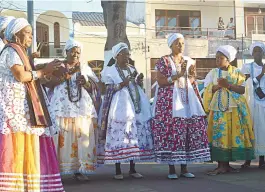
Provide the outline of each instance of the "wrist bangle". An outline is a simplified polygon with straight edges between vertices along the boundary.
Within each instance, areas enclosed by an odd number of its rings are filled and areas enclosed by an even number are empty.
[[[171,83],[169,84],[173,83],[172,77],[168,77],[167,79],[168,83]]]
[[[38,80],[39,79],[38,76],[37,71],[31,71],[32,76],[32,80]]]
[[[230,84],[229,84],[227,89],[230,90],[231,90],[232,85]]]
[[[116,84],[115,86],[114,84],[114,89],[115,91],[119,91],[121,89],[121,85],[120,84]]]

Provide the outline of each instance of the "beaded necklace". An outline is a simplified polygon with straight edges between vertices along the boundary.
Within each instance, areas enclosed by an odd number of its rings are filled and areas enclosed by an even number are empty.
[[[183,86],[179,80],[178,81],[179,85],[178,87],[180,88],[178,88],[180,91],[181,99],[184,104],[188,104],[189,103],[188,94],[188,77],[187,72],[186,72],[185,71],[184,78],[185,84],[184,88],[182,88]],[[178,66],[175,61],[172,55],[170,55],[171,59],[176,67],[177,68],[177,72],[181,72],[178,70]],[[180,65],[184,63],[185,61],[182,56],[180,63]],[[187,71],[187,68],[186,70]]]
[[[222,88],[218,90],[218,107],[221,112],[225,112],[229,109],[230,101],[229,92],[227,91],[226,90],[227,94],[227,99],[228,97],[227,102],[227,106],[224,107],[222,101],[222,94],[223,88]],[[219,70],[218,73],[218,77],[219,79],[222,78],[222,71],[221,69],[217,69]]]
[[[70,102],[75,103],[79,101],[80,101],[80,100],[82,96],[82,86],[80,85],[76,85],[77,87],[77,91],[76,95],[74,95],[72,87],[73,83],[71,79],[71,76],[72,75],[76,73],[76,77],[79,77],[77,76],[81,75],[80,68],[80,64],[76,65],[72,68],[68,69],[67,75],[69,75],[70,77],[66,81],[67,87],[68,97],[70,101]],[[73,99],[76,98],[75,100]]]
[[[136,94],[136,98],[134,98],[132,91],[130,87],[131,86],[126,86],[129,92],[131,98],[133,102],[135,109],[135,111],[138,115],[141,112],[140,97],[139,91],[137,86],[135,82],[136,81],[131,81],[135,89]],[[115,65],[118,72],[120,76],[123,81],[125,80],[125,76],[123,72],[117,63],[116,65]],[[127,65],[126,69],[129,75],[132,76],[132,73],[129,67]]]
[[[254,78],[254,63],[251,63],[251,77]],[[261,99],[257,96],[256,92],[254,90],[254,95],[255,99],[257,99],[259,101],[264,101],[265,99],[265,98]],[[260,80],[259,82],[259,88],[260,86]],[[256,87],[257,89],[257,86]]]

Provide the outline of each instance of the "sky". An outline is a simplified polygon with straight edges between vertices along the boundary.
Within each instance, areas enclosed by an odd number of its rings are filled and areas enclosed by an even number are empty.
[[[67,0],[69,1],[61,0],[34,0],[34,8],[36,12],[41,12],[44,10],[51,10],[51,9],[59,11],[71,17],[71,11],[90,12],[103,12],[102,8],[101,7],[101,1],[99,0]],[[138,21],[144,19],[145,7],[144,0],[130,0],[127,5],[127,18],[132,21]],[[7,7],[14,9],[20,8],[21,9],[26,10],[27,5],[27,1],[25,0],[1,0],[0,5],[0,6]],[[139,3],[134,3],[137,2]]]

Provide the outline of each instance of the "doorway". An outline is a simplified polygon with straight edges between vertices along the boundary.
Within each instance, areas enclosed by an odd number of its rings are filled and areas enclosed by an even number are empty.
[[[45,24],[38,22],[36,22],[36,32],[37,46],[39,47],[40,44],[44,44],[43,45],[39,51],[40,51],[40,52],[41,57],[49,57],[49,26]]]

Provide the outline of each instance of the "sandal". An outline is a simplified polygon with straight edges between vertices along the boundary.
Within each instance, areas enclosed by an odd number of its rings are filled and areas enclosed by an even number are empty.
[[[73,179],[77,180],[78,181],[89,181],[89,178],[86,176],[82,174],[74,174]]]
[[[236,169],[232,167],[229,167],[227,172],[232,173],[239,173],[241,171],[238,169]]]
[[[207,173],[208,176],[214,176],[222,174],[225,174],[227,172],[225,171],[220,171],[219,168],[216,168],[216,169]]]
[[[142,176],[141,174],[136,172],[137,173],[129,173],[130,176],[134,178],[139,179],[143,178],[143,174]]]
[[[177,174],[169,174],[168,177],[168,179],[173,180],[179,179],[178,178]]]
[[[243,169],[251,167],[250,166],[250,164],[245,163],[241,165],[242,170]]]
[[[123,180],[124,178],[122,174],[118,174],[120,175],[114,175],[114,179],[117,180]]]
[[[259,166],[260,169],[265,169],[265,162],[264,164],[260,165]]]
[[[180,177],[191,178],[195,178],[195,175],[191,173],[181,173]]]

